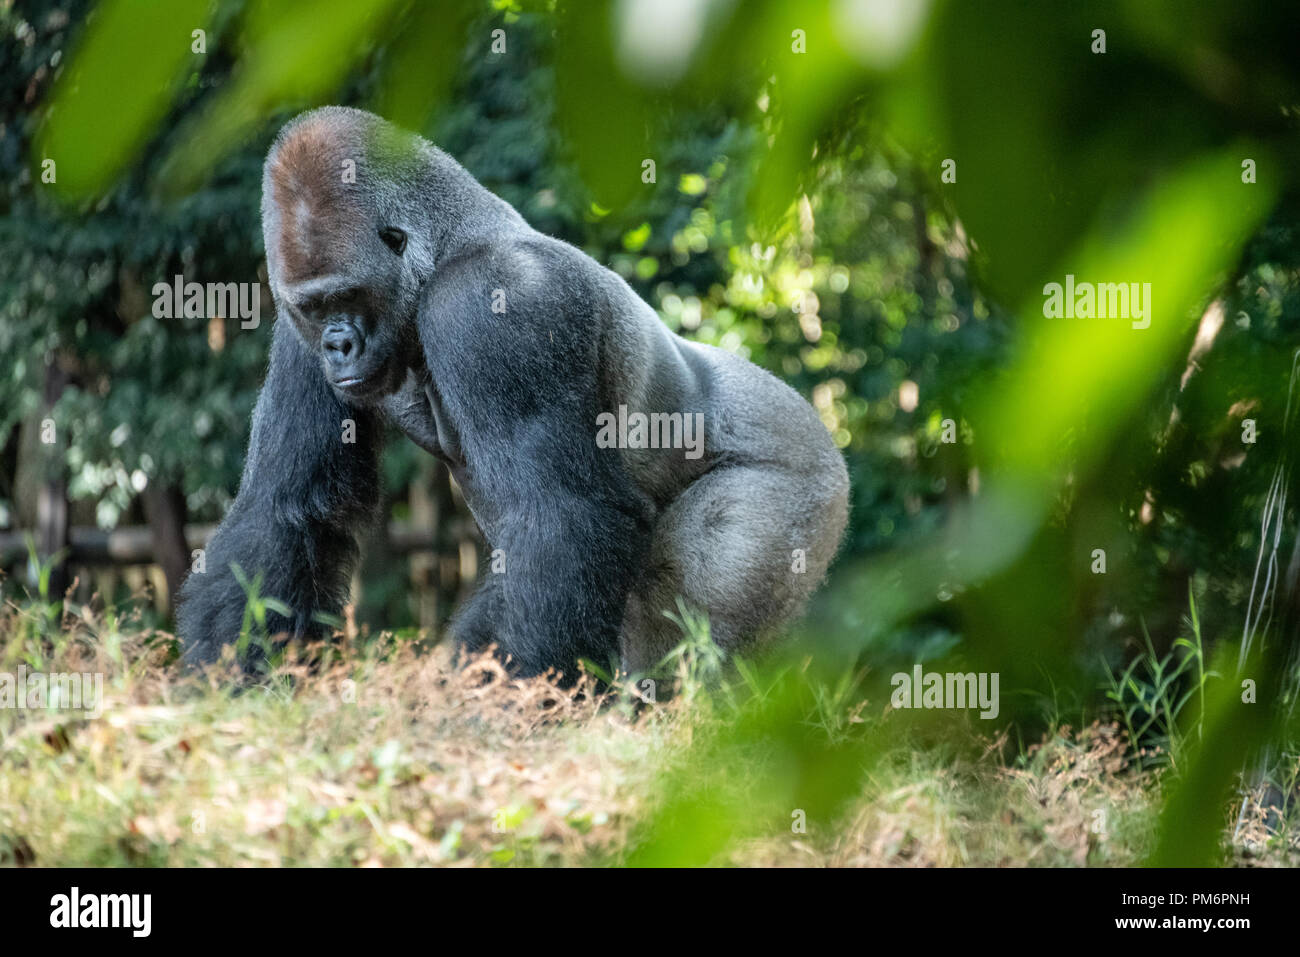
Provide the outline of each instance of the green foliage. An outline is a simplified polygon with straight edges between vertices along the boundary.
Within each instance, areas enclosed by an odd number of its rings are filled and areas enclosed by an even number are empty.
[[[1180,636],[1166,655],[1158,655],[1144,625],[1145,647],[1119,675],[1108,670],[1106,696],[1114,705],[1132,744],[1146,764],[1155,765],[1181,753],[1183,737],[1194,734],[1197,741],[1203,740],[1204,709],[1207,683],[1223,675],[1205,668],[1205,654],[1194,595],[1189,588],[1189,615],[1185,621],[1191,636]],[[1186,709],[1195,713],[1185,728],[1180,725]],[[1196,707],[1187,709],[1194,702]]]
[[[231,569],[246,598],[239,636],[235,646],[237,659],[254,661],[259,668],[269,672],[283,660],[283,649],[275,644],[267,623],[267,613],[272,612],[285,616],[292,616],[292,609],[278,599],[260,594],[264,575],[260,572],[251,578],[238,564],[232,564]]]

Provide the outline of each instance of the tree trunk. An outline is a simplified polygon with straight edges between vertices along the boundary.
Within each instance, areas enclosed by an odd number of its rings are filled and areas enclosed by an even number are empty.
[[[150,482],[142,493],[142,502],[145,516],[150,529],[155,561],[161,566],[167,582],[168,594],[168,608],[174,613],[177,593],[189,570],[190,558],[184,532],[187,503],[179,486]]]
[[[40,431],[42,479],[37,493],[36,546],[39,559],[42,564],[49,562],[68,546],[68,506],[66,478],[64,474],[62,451],[66,444],[52,429],[48,436],[54,441],[48,441],[44,423],[38,426]],[[43,416],[47,417],[66,386],[68,377],[55,361],[51,361],[46,366],[43,393]],[[66,552],[51,571],[49,582],[49,598],[61,601],[70,584]]]

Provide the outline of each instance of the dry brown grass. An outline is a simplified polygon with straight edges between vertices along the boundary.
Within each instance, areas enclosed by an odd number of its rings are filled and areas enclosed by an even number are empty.
[[[44,670],[98,672],[105,675],[103,714],[97,718],[32,710],[0,710],[0,858],[20,863],[189,865],[574,863],[603,858],[616,848],[649,785],[653,754],[672,738],[665,730],[675,719],[671,706],[633,720],[595,693],[590,679],[563,690],[547,679],[515,680],[488,656],[458,667],[440,650],[420,655],[411,644],[379,639],[363,651],[344,650],[328,664],[290,663],[255,685],[217,669],[198,679],[165,662],[170,644],[146,633],[94,634],[81,629],[43,662]],[[10,643],[6,659],[21,657]]]
[[[694,747],[730,717],[699,688],[666,704],[633,709],[623,697],[599,694],[589,678],[567,690],[544,678],[518,681],[487,656],[466,663],[388,636],[344,639],[255,681],[218,669],[198,678],[174,664],[171,637],[83,611],[52,632],[33,609],[11,607],[0,616],[0,672],[28,667],[104,674],[103,715],[95,716],[0,708],[0,863],[25,865],[320,866],[604,865],[627,861],[645,825],[664,806],[666,777],[740,785],[763,768],[763,742],[754,742],[752,765],[718,767]],[[889,750],[865,771],[860,789],[838,816],[797,835],[777,822],[771,835],[746,834],[712,863],[757,866],[1090,866],[1140,863],[1152,847],[1159,808],[1160,773],[1139,768],[1117,726],[1062,727],[1022,753],[973,732],[960,746],[937,748],[913,739],[897,713],[878,716],[857,700],[841,734],[888,721]],[[1290,843],[1261,821],[1247,820],[1240,863],[1292,863]]]

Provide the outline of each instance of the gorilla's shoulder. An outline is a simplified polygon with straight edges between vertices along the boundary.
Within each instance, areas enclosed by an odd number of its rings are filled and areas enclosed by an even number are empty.
[[[467,318],[485,313],[503,317],[571,316],[591,304],[602,283],[604,269],[574,246],[538,233],[531,233],[474,245],[460,251],[437,266],[424,294],[425,305],[444,308],[454,306]]]
[[[422,293],[418,326],[432,370],[445,376],[481,380],[484,374],[533,381],[565,381],[582,369],[590,369],[609,314],[608,286],[602,275],[605,270],[576,248],[540,234],[526,234],[474,245],[439,263]]]

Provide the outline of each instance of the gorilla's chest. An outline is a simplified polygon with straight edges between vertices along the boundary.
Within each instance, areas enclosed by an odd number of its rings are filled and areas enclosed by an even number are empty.
[[[436,388],[427,375],[412,370],[399,390],[383,400],[383,409],[388,419],[418,446],[444,461],[455,471],[463,471],[464,467],[459,438],[442,409]]]
[[[383,401],[383,409],[388,419],[418,446],[447,464],[475,519],[485,531],[496,513],[476,491],[473,477],[464,460],[459,434],[446,414],[436,387],[426,373],[422,374],[412,370],[408,375],[403,387]]]

